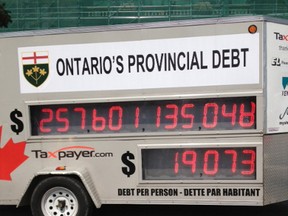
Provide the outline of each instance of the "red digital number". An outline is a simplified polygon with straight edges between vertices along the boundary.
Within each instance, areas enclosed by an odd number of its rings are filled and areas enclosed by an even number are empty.
[[[231,125],[234,126],[236,122],[236,115],[237,109],[237,105],[235,104],[232,105],[232,110],[231,112],[227,112],[227,108],[225,104],[223,104],[222,107],[222,116],[227,118],[231,118]]]
[[[113,131],[117,131],[121,129],[122,128],[123,114],[123,108],[120,106],[113,106],[109,108],[108,119],[108,128]],[[92,129],[95,131],[101,131],[105,130],[106,126],[106,121],[105,117],[97,115],[97,110],[95,109],[93,109],[92,120]],[[114,124],[113,119],[117,118],[116,124]]]
[[[179,109],[177,105],[175,104],[167,104],[166,107],[169,110],[171,110],[171,114],[166,114],[165,117],[166,119],[171,120],[171,124],[165,125],[165,129],[175,129],[178,125],[178,121]],[[192,114],[188,114],[187,111],[188,110],[193,108],[195,106],[192,104],[184,104],[181,108],[181,116],[184,120],[185,119],[189,120],[189,122],[185,124],[182,125],[182,128],[188,129],[193,127],[194,119],[194,115]],[[161,118],[162,108],[159,106],[158,105],[156,112],[156,127],[159,128],[161,124]]]
[[[106,121],[104,117],[98,116],[97,115],[97,110],[95,109],[93,109],[92,120],[92,129],[95,131],[103,131],[105,129]]]
[[[182,128],[189,129],[193,127],[194,119],[194,115],[192,114],[187,114],[187,110],[192,109],[194,106],[194,104],[184,104],[181,109],[181,115],[183,118],[184,119],[189,119],[189,123],[185,124],[182,125]]]
[[[179,152],[177,152],[175,153],[174,164],[174,172],[176,175],[179,171],[179,161],[178,163]]]
[[[215,128],[217,126],[218,120],[218,112],[219,108],[217,104],[215,103],[206,103],[204,107],[203,119],[203,123],[202,121],[204,127],[207,128]],[[213,114],[213,118],[211,123],[208,123],[208,118],[207,116],[210,109]]]
[[[236,172],[237,166],[237,152],[234,150],[225,150],[224,153],[228,155],[231,155],[232,157],[231,172],[234,173]]]
[[[109,129],[113,131],[117,131],[121,129],[122,125],[123,111],[122,107],[120,106],[112,106],[109,110],[109,118],[108,125]],[[113,123],[113,119],[115,115],[117,115],[117,121],[115,126]],[[117,114],[115,114],[116,112]]]
[[[134,127],[137,128],[139,127],[139,123],[140,109],[139,107],[136,107],[135,112],[135,116],[134,120],[135,118],[134,123]]]
[[[54,113],[52,109],[48,108],[40,110],[42,113],[46,113],[48,114],[47,118],[42,118],[40,121],[39,126],[39,130],[44,133],[48,133],[52,131],[52,129],[50,128],[45,127],[45,124],[50,123],[54,120]],[[67,113],[68,111],[68,109],[66,108],[59,108],[56,110],[56,114],[55,117],[57,122],[65,124],[64,125],[64,126],[60,128],[57,128],[57,131],[60,132],[67,132],[69,129],[69,122],[68,118],[61,117],[62,112],[63,113]]]
[[[100,104],[94,103],[72,104],[61,104],[35,106],[31,106],[31,127],[32,135],[50,134],[55,135],[64,133],[68,135],[77,134],[90,133],[94,134],[101,133],[105,134],[110,133],[121,133],[127,131],[134,133],[144,132],[148,133],[173,131],[178,132],[189,132],[221,130],[222,131],[256,129],[256,97],[236,97],[234,98],[214,98],[172,100],[146,101],[109,102]]]
[[[81,126],[80,126],[82,130],[84,130],[86,125],[86,111],[85,109],[81,107],[76,107],[78,108],[74,108],[75,113],[76,112],[79,112],[81,116]]]
[[[57,131],[60,132],[67,132],[69,129],[69,120],[67,118],[61,117],[62,112],[63,113],[67,113],[68,111],[68,109],[66,108],[58,108],[56,111],[56,118],[57,122],[62,123],[65,125],[61,128],[57,128]]]
[[[256,158],[256,152],[250,149],[246,149],[242,150],[242,156],[248,157],[250,158],[246,160],[239,161],[238,154],[240,153],[233,149],[227,149],[223,151],[225,152],[220,153],[219,150],[211,149],[207,149],[204,153],[199,156],[199,151],[195,150],[187,150],[182,153],[176,152],[174,155],[174,169],[173,167],[174,174],[178,174],[181,166],[188,166],[190,170],[191,174],[195,174],[197,172],[203,173],[208,176],[215,176],[218,174],[220,161],[220,159],[222,164],[225,160],[226,166],[225,164],[225,169],[229,168],[231,174],[235,174],[237,171],[237,162],[240,163],[240,161],[243,165],[247,165],[247,169],[241,165],[241,169],[237,172],[242,174],[240,175],[247,176],[255,174]],[[227,156],[231,156],[231,160],[227,159],[229,158],[224,159],[225,155]],[[199,166],[201,166],[201,171],[197,170],[197,166],[199,170]],[[198,161],[203,157],[203,161]],[[180,162],[179,160],[180,157]]]
[[[186,151],[182,154],[182,163],[185,165],[191,166],[191,173],[195,173],[196,171],[197,155],[198,154],[194,151],[190,150]]]
[[[43,133],[47,133],[51,132],[51,128],[47,128],[46,129],[45,124],[48,123],[52,122],[53,118],[53,110],[48,108],[47,109],[45,108],[41,110],[42,113],[46,113],[48,114],[47,118],[42,118],[40,121],[39,126],[39,130]]]
[[[159,106],[157,107],[156,116],[156,127],[159,128],[161,124],[161,107]]]
[[[168,104],[167,103],[166,108],[172,110],[172,114],[169,114],[168,116],[168,114],[164,117],[167,119],[171,119],[172,121],[173,122],[169,125],[165,125],[165,128],[168,129],[173,129],[177,127],[178,119],[178,106],[174,104]]]
[[[248,160],[244,160],[243,159],[242,164],[248,165],[249,167],[249,169],[241,172],[242,175],[250,175],[254,174],[255,170],[255,163],[256,155],[255,151],[251,150],[243,150],[243,154],[250,155],[250,159]]]
[[[248,128],[254,125],[255,121],[255,116],[256,106],[254,102],[249,103],[251,104],[251,111],[247,112],[243,111],[245,110],[245,105],[243,104],[241,104],[240,109],[240,113],[239,122],[240,126],[244,128]]]
[[[214,150],[207,150],[204,155],[204,161],[203,172],[207,175],[214,175],[218,172],[219,160],[219,155],[218,151]],[[208,165],[211,159],[208,158],[214,158],[212,159],[213,161],[213,168],[211,169],[210,170]]]

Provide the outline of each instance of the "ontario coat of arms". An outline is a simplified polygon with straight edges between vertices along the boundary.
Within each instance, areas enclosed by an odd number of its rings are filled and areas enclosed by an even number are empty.
[[[36,87],[38,87],[44,83],[47,78],[49,74],[49,56],[47,51],[36,51],[34,52],[28,52],[22,53],[22,58],[23,72],[24,76],[28,82],[32,85]]]

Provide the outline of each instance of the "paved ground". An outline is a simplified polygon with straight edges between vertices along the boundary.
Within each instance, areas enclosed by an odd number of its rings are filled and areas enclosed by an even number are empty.
[[[288,216],[288,202],[283,202],[285,203],[281,203],[263,207],[239,207],[207,206],[141,206],[111,205],[104,205],[96,211],[95,216],[110,216],[114,215],[119,216],[158,216],[180,216],[178,215],[187,216],[196,215],[207,216],[211,216],[211,214],[217,216],[232,216],[230,215],[237,216]],[[30,209],[25,207],[17,209],[13,206],[2,206],[0,209],[0,216],[31,216]]]

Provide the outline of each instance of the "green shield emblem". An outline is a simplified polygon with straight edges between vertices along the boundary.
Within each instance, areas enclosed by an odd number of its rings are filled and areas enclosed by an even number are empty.
[[[23,72],[26,79],[29,83],[36,87],[38,87],[44,83],[47,78],[49,74],[49,65],[47,64],[34,64],[30,65],[23,65]]]

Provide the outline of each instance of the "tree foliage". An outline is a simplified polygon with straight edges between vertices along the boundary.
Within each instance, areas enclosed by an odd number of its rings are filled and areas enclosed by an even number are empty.
[[[5,3],[0,3],[0,27],[5,27],[7,28],[9,23],[11,23],[12,22],[11,15],[10,16],[11,11],[6,10],[5,7]]]

